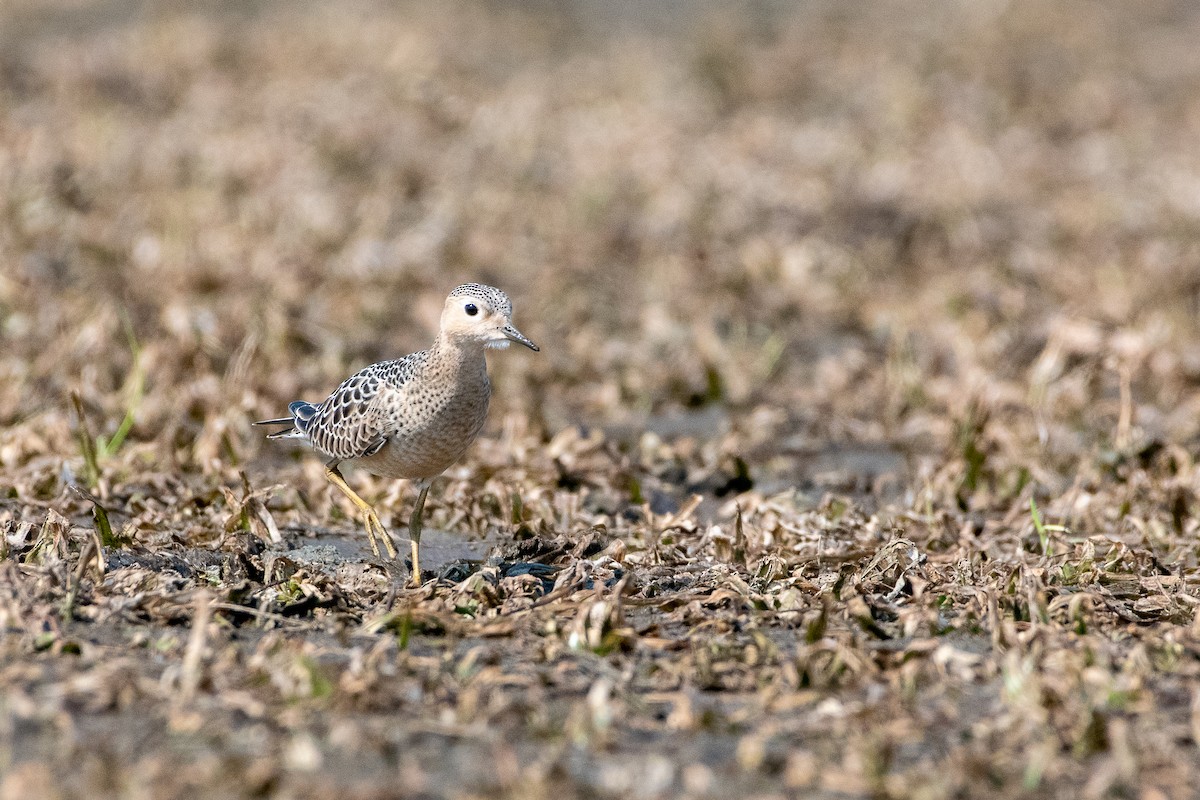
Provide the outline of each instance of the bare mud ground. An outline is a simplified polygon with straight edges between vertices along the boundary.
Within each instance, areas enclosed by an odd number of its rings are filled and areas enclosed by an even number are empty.
[[[1200,786],[1200,590],[1196,458],[1200,441],[1200,10],[1176,0],[745,4],[527,3],[147,3],[8,0],[0,15],[0,798],[442,797],[461,798],[1186,798]],[[544,349],[491,355],[495,396],[486,435],[432,490],[424,588],[405,591],[406,565],[372,559],[353,508],[324,481],[318,459],[249,427],[298,398],[318,400],[357,367],[427,346],[445,293],[464,279],[497,283],[514,298],[517,324]],[[349,480],[379,506],[403,554],[409,487],[353,473]]]

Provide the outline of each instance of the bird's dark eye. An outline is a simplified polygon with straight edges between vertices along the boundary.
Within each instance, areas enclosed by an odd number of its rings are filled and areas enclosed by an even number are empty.
[[[478,314],[478,309],[476,305],[472,303],[465,304],[465,312],[470,316],[474,316]]]

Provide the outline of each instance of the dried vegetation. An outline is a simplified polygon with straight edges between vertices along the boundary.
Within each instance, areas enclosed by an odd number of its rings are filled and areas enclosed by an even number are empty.
[[[1200,780],[1200,631],[1195,458],[1200,421],[1200,93],[1200,15],[1186,2],[803,3],[797,8],[694,9],[687,20],[624,4],[147,4],[11,1],[0,15],[0,797],[434,796],[465,797],[1188,797]],[[299,397],[317,399],[354,367],[424,346],[445,289],[466,278],[498,283],[515,298],[518,323],[544,350],[492,358],[497,393],[487,437],[436,486],[428,507],[433,572],[420,592],[400,589],[405,569],[370,561],[350,506],[324,483],[318,461],[265,441],[248,425]],[[352,479],[398,528],[410,498],[406,487],[357,474]]]

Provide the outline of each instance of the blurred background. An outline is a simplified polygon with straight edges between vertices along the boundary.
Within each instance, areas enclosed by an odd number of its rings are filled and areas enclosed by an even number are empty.
[[[5,468],[72,447],[59,420],[71,389],[79,389],[101,433],[113,434],[138,394],[129,442],[151,442],[183,466],[257,454],[261,444],[245,423],[297,398],[321,399],[350,369],[427,346],[444,293],[464,279],[494,282],[514,297],[517,323],[545,348],[539,357],[494,358],[499,410],[517,412],[544,438],[573,423],[637,431],[676,411],[703,412],[699,432],[737,429],[747,451],[781,441],[886,441],[938,452],[974,402],[1011,417],[1013,446],[1033,446],[1045,468],[1065,470],[1084,451],[1117,435],[1122,373],[1132,391],[1133,423],[1156,437],[1188,440],[1196,435],[1197,327],[1200,134],[1200,14],[1187,2],[924,2],[920,4],[607,2],[410,4],[46,2],[10,1],[0,27],[0,417]]]
[[[1083,796],[1187,797],[1195,785],[1200,470],[1200,5],[1182,0],[769,1],[277,2],[2,0],[0,14],[0,679],[0,799],[138,785],[177,797],[289,790],[292,796],[413,796],[468,773],[482,797],[721,796],[806,788],[844,797]],[[249,427],[299,399],[318,401],[359,367],[428,346],[446,293],[464,280],[494,283],[513,298],[516,324],[543,349],[490,355],[495,395],[486,435],[430,494],[428,524],[456,544],[481,533],[543,571],[508,575],[475,562],[398,601],[409,616],[376,619],[398,599],[393,574],[368,564],[356,514],[324,480],[319,460]],[[359,474],[349,478],[394,527],[405,519],[407,487]],[[570,592],[525,614],[556,580]],[[1138,776],[1179,790],[1137,793]]]

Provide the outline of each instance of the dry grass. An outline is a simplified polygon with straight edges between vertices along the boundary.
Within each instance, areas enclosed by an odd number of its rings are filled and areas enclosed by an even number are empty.
[[[163,6],[156,13],[66,1],[5,3],[0,26],[0,797],[782,797],[1189,797],[1200,780],[1200,634],[1195,452],[1200,431],[1200,94],[1200,15],[1185,2],[804,4],[798,9],[695,10],[685,21],[613,3]],[[299,397],[318,399],[357,366],[424,346],[445,290],[468,278],[502,285],[542,354],[505,353],[491,360],[496,393],[488,436],[433,489],[428,508],[439,577],[415,593],[399,588],[406,570],[370,562],[351,507],[325,484],[317,460],[265,442],[248,425]],[[411,499],[404,485],[353,476],[397,528]]]

